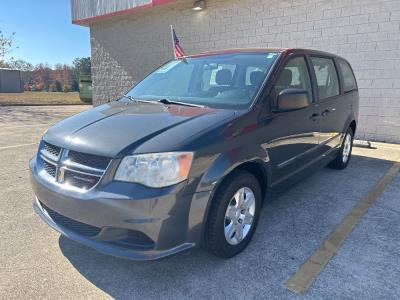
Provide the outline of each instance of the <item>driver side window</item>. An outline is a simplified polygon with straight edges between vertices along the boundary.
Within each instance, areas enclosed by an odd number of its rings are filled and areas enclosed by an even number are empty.
[[[312,91],[311,82],[306,62],[304,56],[299,56],[289,60],[283,69],[274,87],[273,92],[273,99],[277,99],[280,92],[286,89],[299,89],[306,90],[308,93],[311,100],[312,98]]]

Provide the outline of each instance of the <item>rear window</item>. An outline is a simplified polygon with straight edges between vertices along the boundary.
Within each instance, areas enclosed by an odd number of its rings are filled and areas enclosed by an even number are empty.
[[[339,82],[338,77],[334,63],[333,59],[327,58],[316,57],[312,57],[311,59],[314,70],[316,75],[318,91],[319,99],[324,99],[339,95],[340,92],[339,87]]]
[[[356,79],[355,78],[352,70],[349,64],[345,61],[341,59],[339,59],[339,68],[343,78],[344,92],[347,92],[352,91],[357,89]]]

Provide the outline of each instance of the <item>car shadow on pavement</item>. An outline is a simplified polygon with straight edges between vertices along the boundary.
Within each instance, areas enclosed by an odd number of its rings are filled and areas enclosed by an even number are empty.
[[[102,254],[61,236],[58,241],[62,252],[80,274],[104,292],[117,299],[126,298],[220,298],[293,298],[294,294],[283,288],[284,283],[315,250],[326,237],[341,221],[353,207],[371,188],[394,162],[361,156],[353,156],[352,161],[347,169],[340,171],[324,168],[298,182],[285,192],[273,197],[264,205],[257,230],[252,241],[246,250],[232,259],[220,259],[200,249],[195,249],[159,261],[137,262],[116,258]]]

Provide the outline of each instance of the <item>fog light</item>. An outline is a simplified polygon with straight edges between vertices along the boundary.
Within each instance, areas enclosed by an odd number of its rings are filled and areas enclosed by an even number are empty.
[[[205,7],[205,1],[203,0],[196,0],[194,3],[194,4],[192,8],[193,10],[198,11],[203,10]]]

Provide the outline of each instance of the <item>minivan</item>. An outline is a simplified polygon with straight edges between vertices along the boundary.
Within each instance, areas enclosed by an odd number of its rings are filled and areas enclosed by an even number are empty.
[[[137,260],[152,260],[162,258],[199,245],[219,257],[228,258],[234,256],[246,248],[255,232],[262,206],[271,198],[271,192],[323,165],[343,170],[350,162],[353,139],[357,126],[359,96],[356,80],[350,64],[341,57],[320,51],[300,49],[234,49],[203,53],[169,61],[151,73],[119,99],[93,108],[61,121],[46,131],[40,142],[37,154],[30,162],[31,180],[36,198],[33,209],[51,227],[67,237],[107,254]]]

